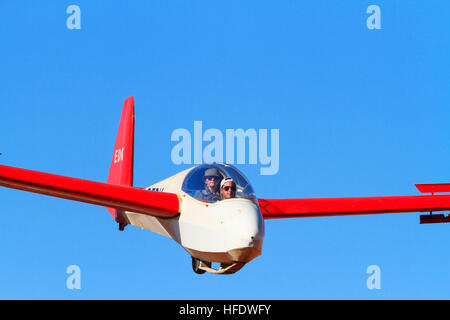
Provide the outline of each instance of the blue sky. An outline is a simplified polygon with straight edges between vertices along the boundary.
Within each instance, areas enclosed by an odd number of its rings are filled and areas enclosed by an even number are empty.
[[[136,111],[135,161],[135,185],[145,187],[191,166],[172,163],[170,134],[179,127],[193,131],[194,120],[201,120],[205,131],[209,128],[280,129],[279,172],[274,175],[259,175],[261,165],[239,165],[260,198],[293,198],[396,195],[416,195],[415,183],[450,182],[449,157],[450,76],[448,20],[448,3],[441,1],[414,2],[406,1],[229,1],[225,3],[202,1],[75,1],[52,2],[8,1],[0,2],[0,124],[0,163],[8,165],[99,181],[106,181],[123,100],[133,94]],[[450,224],[420,225],[418,213],[328,218],[291,219],[266,221],[263,254],[232,276],[198,275],[192,272],[190,256],[172,240],[131,225],[121,233],[107,211],[101,207],[3,188],[0,189],[0,208],[3,224],[0,234],[0,299],[448,299],[450,295],[449,254]],[[66,267],[77,264],[81,269],[81,290],[66,289]],[[81,30],[68,30],[66,8],[73,3],[81,8]],[[381,12],[381,30],[369,30],[366,25],[368,5],[379,5]],[[366,268],[375,264],[381,269],[381,290],[368,290]]]

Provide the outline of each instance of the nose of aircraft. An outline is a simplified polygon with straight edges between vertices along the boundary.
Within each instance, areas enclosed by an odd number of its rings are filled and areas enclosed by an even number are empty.
[[[234,261],[247,262],[260,255],[264,236],[264,224],[262,216],[258,207],[254,202],[246,199],[231,199],[220,202],[215,209],[222,225],[228,235],[229,247],[228,253],[232,256]]]

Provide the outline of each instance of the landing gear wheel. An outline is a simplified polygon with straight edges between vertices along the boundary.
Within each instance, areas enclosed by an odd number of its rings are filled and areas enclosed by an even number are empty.
[[[199,268],[202,262],[200,262],[202,261],[193,257],[192,258],[192,267],[194,272],[198,274],[204,274],[206,271]]]
[[[124,229],[127,225],[127,223],[119,223],[119,231],[124,231]]]

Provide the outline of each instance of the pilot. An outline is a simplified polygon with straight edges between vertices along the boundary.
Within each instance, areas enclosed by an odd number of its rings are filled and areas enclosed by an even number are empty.
[[[221,199],[223,200],[233,198],[237,197],[236,196],[236,185],[232,179],[233,178],[228,177],[224,179],[223,179],[220,184],[220,191]]]
[[[201,200],[205,200],[211,203],[215,202],[220,200],[219,185],[222,178],[221,174],[219,172],[216,168],[211,168],[206,170],[205,170],[203,178],[204,184],[205,186],[203,190],[197,191],[194,195],[195,198]]]

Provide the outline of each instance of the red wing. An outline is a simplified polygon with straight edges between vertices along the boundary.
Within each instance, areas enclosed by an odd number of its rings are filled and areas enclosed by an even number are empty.
[[[295,199],[259,199],[260,208],[264,219],[290,218],[301,217],[313,217],[334,216],[351,215],[374,214],[393,213],[416,212],[443,211],[450,210],[450,195],[420,195],[418,196],[396,196],[374,197],[325,198]]]
[[[0,186],[38,193],[57,197],[72,200],[98,205],[160,217],[172,217],[177,215],[179,210],[179,200],[176,194],[144,190],[140,188],[123,186],[91,181],[35,171],[0,165]]]

